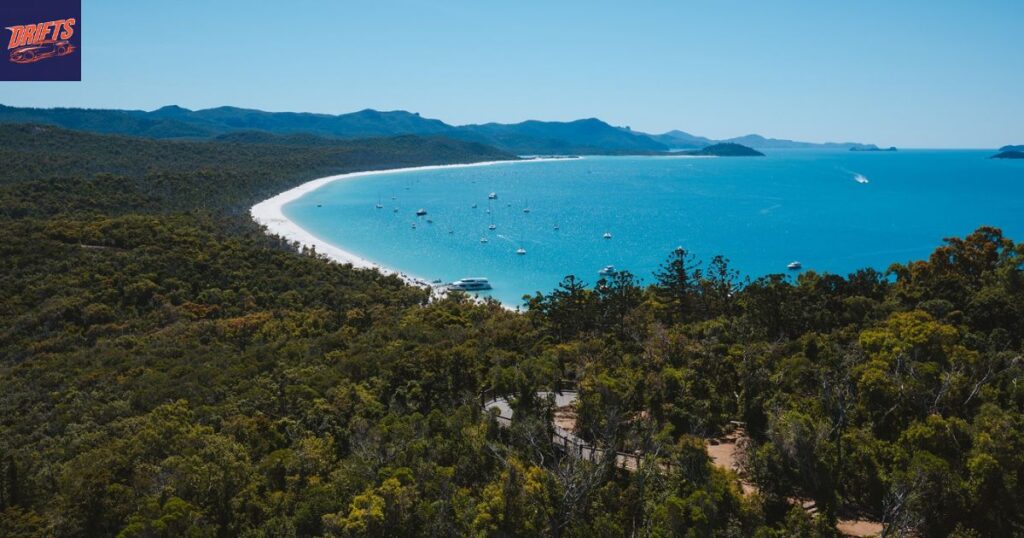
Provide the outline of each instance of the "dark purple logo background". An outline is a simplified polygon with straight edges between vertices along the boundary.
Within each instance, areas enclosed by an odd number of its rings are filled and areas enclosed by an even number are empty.
[[[81,0],[0,0],[0,81],[81,81],[81,34],[82,30],[81,11]],[[55,22],[59,24],[46,27],[45,41],[38,44],[28,43],[16,39],[12,49],[12,31],[7,28]],[[61,37],[70,31],[71,35],[65,39]],[[69,19],[75,20],[72,26]]]

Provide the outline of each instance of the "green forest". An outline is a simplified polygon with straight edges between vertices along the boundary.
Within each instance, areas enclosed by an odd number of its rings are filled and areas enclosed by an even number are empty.
[[[763,537],[838,536],[841,519],[881,522],[886,536],[1024,537],[1024,248],[990,227],[943,242],[927,260],[845,275],[806,273],[742,280],[724,257],[700,261],[678,248],[654,276],[620,272],[592,283],[568,275],[556,288],[524,297],[523,314],[457,294],[431,302],[427,292],[375,271],[353,270],[266,234],[247,216],[250,205],[309,179],[345,171],[515,158],[485,145],[413,136],[344,141],[244,133],[207,141],[162,141],[84,133],[37,125],[0,125],[0,536],[228,537],[331,536]],[[588,462],[552,443],[553,403],[536,393],[567,385],[579,390],[576,433],[608,455]],[[707,444],[739,427],[743,432],[736,470],[712,464]],[[492,395],[506,396],[516,412],[508,428],[481,404]],[[616,465],[614,451],[636,455],[636,469]]]

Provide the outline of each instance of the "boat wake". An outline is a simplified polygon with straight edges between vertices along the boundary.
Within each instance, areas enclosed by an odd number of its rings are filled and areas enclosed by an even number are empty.
[[[853,180],[861,184],[868,184],[869,182],[868,178],[867,178],[861,174],[857,173],[854,173],[854,175]]]

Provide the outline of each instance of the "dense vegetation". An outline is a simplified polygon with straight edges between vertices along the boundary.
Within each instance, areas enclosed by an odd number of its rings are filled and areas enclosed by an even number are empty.
[[[1024,249],[988,227],[939,247],[928,261],[893,266],[890,277],[866,269],[847,277],[804,273],[795,282],[779,275],[742,283],[721,257],[701,266],[682,250],[672,253],[650,287],[624,271],[591,286],[569,277],[554,292],[528,297],[526,315],[456,297],[428,304],[426,293],[376,273],[338,266],[263,235],[244,213],[251,202],[319,174],[351,169],[497,158],[503,155],[480,146],[414,138],[325,143],[297,138],[178,143],[83,134],[46,127],[2,126],[0,138],[0,535],[243,536],[711,536],[830,536],[837,517],[858,513],[886,522],[891,535],[1014,536],[1024,532],[1024,272]],[[596,444],[646,455],[636,473],[566,457],[549,442],[550,408],[534,392],[567,381],[580,386],[579,433]],[[710,466],[702,437],[718,435],[732,420],[746,423],[745,478],[758,492],[745,496],[737,474]],[[482,392],[514,396],[517,420],[505,431],[480,412]],[[818,514],[808,514],[794,500],[815,500]]]

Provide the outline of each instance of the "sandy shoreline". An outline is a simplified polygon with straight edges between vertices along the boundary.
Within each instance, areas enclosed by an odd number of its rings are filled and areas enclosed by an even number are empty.
[[[439,285],[432,284],[427,279],[378,264],[329,243],[314,235],[286,217],[283,212],[283,206],[323,186],[336,181],[355,179],[368,176],[426,170],[483,166],[512,163],[548,162],[565,158],[535,158],[513,161],[489,161],[462,164],[434,165],[348,173],[329,176],[309,181],[256,204],[250,210],[250,214],[257,223],[266,227],[267,233],[279,236],[291,242],[297,242],[303,246],[315,248],[316,252],[323,255],[336,262],[363,269],[375,269],[387,275],[396,275],[408,284],[430,289],[440,289]]]

